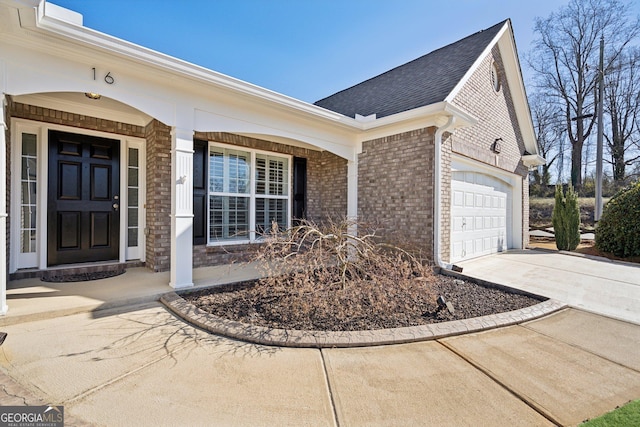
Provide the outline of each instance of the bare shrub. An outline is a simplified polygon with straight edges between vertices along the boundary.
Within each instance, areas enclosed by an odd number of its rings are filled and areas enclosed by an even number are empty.
[[[234,301],[236,309],[251,317],[253,315],[273,324],[288,323],[298,329],[326,329],[339,323],[341,330],[369,329],[377,323],[376,317],[380,318],[379,327],[389,327],[389,319],[396,319],[398,325],[407,325],[406,312],[417,308],[427,312],[436,307],[434,286],[437,281],[430,267],[410,253],[394,245],[378,242],[374,231],[364,224],[344,220],[321,226],[307,221],[289,230],[281,231],[275,225],[257,252],[256,259],[264,270],[266,276],[247,292],[242,293],[242,301]],[[357,225],[358,233],[352,232]]]

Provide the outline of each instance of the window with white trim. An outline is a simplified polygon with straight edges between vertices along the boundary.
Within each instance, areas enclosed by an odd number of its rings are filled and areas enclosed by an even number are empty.
[[[21,174],[21,193],[20,248],[20,253],[36,253],[36,247],[37,231],[36,224],[36,219],[37,201],[36,196],[37,174],[37,135],[26,132],[22,133]]]
[[[218,244],[248,242],[254,241],[270,230],[274,221],[281,230],[289,228],[290,210],[290,157],[210,143],[209,151],[208,236],[208,244]]]

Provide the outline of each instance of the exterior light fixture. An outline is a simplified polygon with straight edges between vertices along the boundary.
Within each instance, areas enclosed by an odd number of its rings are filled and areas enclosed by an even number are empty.
[[[101,95],[96,93],[86,92],[85,95],[86,97],[93,100],[97,100],[101,98]]]
[[[501,138],[496,138],[491,146],[491,151],[495,153],[495,154],[499,154],[501,151],[501,142],[503,142],[503,139]]]

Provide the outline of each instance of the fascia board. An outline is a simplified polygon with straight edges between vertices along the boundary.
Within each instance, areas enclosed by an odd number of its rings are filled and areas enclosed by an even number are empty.
[[[441,102],[395,114],[371,121],[361,122],[362,130],[369,130],[395,124],[422,118],[445,115],[450,116],[452,115],[458,117],[458,127],[469,126],[477,123],[478,119],[474,117],[460,108],[453,105],[448,102]]]
[[[19,8],[20,25],[25,28],[41,32],[91,48],[97,48],[105,53],[121,57],[175,75],[180,78],[189,78],[198,82],[224,89],[252,100],[263,103],[271,108],[275,107],[298,114],[360,133],[377,129],[398,127],[408,123],[421,120],[426,125],[441,125],[438,117],[456,115],[460,127],[476,123],[477,119],[446,101],[426,106],[367,122],[362,122],[350,117],[278,93],[170,56],[65,20],[59,19],[54,15],[46,13],[45,1],[41,0],[36,7]],[[0,0],[4,2],[16,0]]]
[[[457,118],[455,128],[471,126],[477,123],[478,119],[473,116],[462,109],[447,102],[437,103],[392,115],[379,119],[360,123],[363,132],[360,136],[359,140],[364,141],[400,133],[416,129],[432,126],[440,127],[444,125],[452,115]]]
[[[534,129],[523,80],[514,37],[510,21],[508,20],[463,77],[450,93],[445,100],[451,102],[471,77],[472,75],[488,55],[497,43],[502,53],[502,58],[506,73],[507,78],[513,99],[519,126],[522,134],[526,150],[531,153],[538,154],[538,149],[536,141]]]
[[[47,14],[43,1],[35,8],[19,9],[21,27],[39,31],[43,31],[70,41],[101,50],[139,63],[166,71],[183,78],[187,77],[206,84],[248,95],[288,109],[310,114],[323,119],[358,128],[348,118],[340,114],[278,93],[170,56],[100,32],[89,28],[61,20]]]
[[[483,62],[487,55],[489,55],[494,46],[500,39],[509,27],[509,21],[507,21],[493,39],[487,46],[484,50],[478,57],[462,78],[456,85],[454,88],[445,99],[446,102],[452,102],[480,65]]]
[[[546,164],[546,159],[545,159],[541,156],[537,154],[532,154],[530,155],[523,155],[521,159],[524,165],[529,168],[539,166]]]
[[[502,38],[499,42],[501,52],[509,52],[509,55],[503,55],[503,63],[511,92],[517,117],[519,122],[526,150],[530,153],[535,154],[539,154],[531,113],[528,102],[515,42],[512,30],[507,37]]]

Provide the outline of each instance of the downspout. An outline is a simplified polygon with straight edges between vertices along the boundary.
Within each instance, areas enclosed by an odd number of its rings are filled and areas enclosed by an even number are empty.
[[[451,115],[445,125],[438,128],[435,133],[435,156],[434,197],[435,201],[434,226],[434,260],[437,266],[442,268],[452,270],[452,264],[444,263],[441,258],[441,252],[440,248],[441,244],[441,229],[440,225],[441,219],[441,187],[442,165],[441,163],[442,137],[444,133],[454,126],[456,122],[456,117]]]

